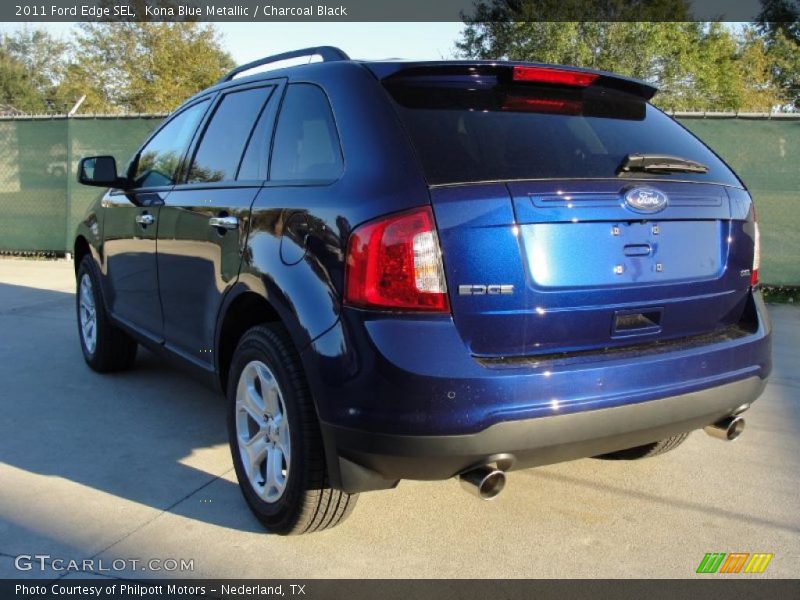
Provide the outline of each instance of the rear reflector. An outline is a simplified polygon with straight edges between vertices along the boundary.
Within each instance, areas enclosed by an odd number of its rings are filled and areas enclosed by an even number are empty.
[[[345,279],[345,302],[351,305],[368,308],[398,309],[439,312],[450,312],[439,243],[431,207],[423,207],[363,225],[353,232],[348,244]]]
[[[513,80],[523,82],[531,82],[580,87],[586,87],[592,84],[600,76],[596,74],[569,70],[534,67],[515,66],[513,69]]]

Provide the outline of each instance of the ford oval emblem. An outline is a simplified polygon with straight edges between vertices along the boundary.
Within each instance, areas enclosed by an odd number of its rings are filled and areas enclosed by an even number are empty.
[[[668,201],[666,194],[653,188],[645,187],[637,187],[631,189],[625,193],[624,200],[627,207],[634,211],[642,213],[653,213],[658,212],[666,208]]]

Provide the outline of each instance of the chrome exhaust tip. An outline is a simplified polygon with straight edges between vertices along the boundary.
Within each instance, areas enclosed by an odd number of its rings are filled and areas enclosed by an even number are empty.
[[[739,437],[744,430],[745,426],[745,421],[743,417],[739,416],[730,416],[704,428],[705,432],[712,437],[726,441],[732,441]]]
[[[501,470],[486,466],[482,466],[463,473],[458,476],[461,486],[466,490],[481,499],[486,500],[490,500],[496,497],[504,489],[506,481],[505,473]]]

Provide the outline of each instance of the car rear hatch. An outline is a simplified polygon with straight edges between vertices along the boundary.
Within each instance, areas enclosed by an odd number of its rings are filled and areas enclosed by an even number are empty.
[[[655,91],[642,83],[606,75],[540,66],[461,64],[411,66],[382,78],[416,150],[430,186],[454,320],[463,339],[476,357],[497,358],[582,352],[636,344],[658,344],[669,339],[703,336],[737,327],[748,303],[755,234],[750,198],[730,169],[693,135],[645,101]]]

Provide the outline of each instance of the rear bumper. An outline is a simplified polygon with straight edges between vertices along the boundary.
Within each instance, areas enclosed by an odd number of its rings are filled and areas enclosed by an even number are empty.
[[[648,443],[709,425],[759,397],[771,368],[771,328],[760,294],[753,295],[753,333],[707,344],[670,346],[654,353],[604,354],[536,364],[496,368],[483,365],[468,353],[450,318],[415,318],[345,312],[339,323],[317,339],[301,354],[317,408],[333,486],[352,492],[391,487],[400,479],[446,479],[481,463],[499,461],[503,469],[518,469],[600,454]]]
[[[704,427],[730,414],[743,405],[753,402],[763,391],[766,381],[758,377],[750,378],[712,388],[641,403],[591,411],[498,423],[478,433],[463,435],[421,436],[378,434],[323,424],[323,435],[327,446],[338,458],[335,479],[338,487],[350,492],[355,492],[392,487],[401,479],[437,480],[450,478],[473,467],[493,462],[506,471],[577,459],[633,447]]]

